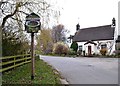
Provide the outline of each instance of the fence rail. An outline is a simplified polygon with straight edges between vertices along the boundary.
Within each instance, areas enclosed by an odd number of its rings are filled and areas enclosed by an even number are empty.
[[[2,57],[1,56],[0,61],[2,61],[0,64],[1,70],[0,68],[0,72],[2,72],[6,71],[10,69],[12,69],[21,65],[31,62],[31,59],[30,54],[26,54],[28,55],[22,55],[12,56]]]

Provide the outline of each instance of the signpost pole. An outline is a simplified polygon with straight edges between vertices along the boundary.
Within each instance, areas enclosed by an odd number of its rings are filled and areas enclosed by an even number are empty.
[[[34,60],[35,62],[34,53],[34,33],[31,33],[31,68],[32,66],[31,75],[31,80],[33,80],[35,75],[35,65]]]
[[[35,63],[34,50],[34,33],[37,33],[41,28],[40,27],[41,25],[40,18],[37,14],[33,13],[29,14],[31,15],[26,16],[25,29],[28,33],[31,33],[31,80],[33,80],[35,76]]]

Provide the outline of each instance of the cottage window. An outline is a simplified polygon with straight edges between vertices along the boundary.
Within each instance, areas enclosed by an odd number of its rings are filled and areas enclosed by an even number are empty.
[[[106,49],[107,48],[107,44],[103,44],[102,46],[101,44],[101,49]]]
[[[82,51],[82,45],[79,46],[79,51]]]

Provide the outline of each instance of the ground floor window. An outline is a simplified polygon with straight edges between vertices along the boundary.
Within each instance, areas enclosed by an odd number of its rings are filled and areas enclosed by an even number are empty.
[[[107,48],[107,44],[102,44],[101,47],[101,49],[106,49]]]
[[[81,44],[79,47],[79,51],[82,51],[82,47],[83,48]]]

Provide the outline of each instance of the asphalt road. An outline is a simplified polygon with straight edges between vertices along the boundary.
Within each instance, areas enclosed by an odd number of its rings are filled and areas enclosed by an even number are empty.
[[[63,76],[69,83],[70,84],[118,84],[118,59],[116,58],[91,58],[83,57],[75,58],[61,57],[45,56],[40,56],[40,59],[42,59],[46,62],[51,65],[60,72],[61,76]]]

